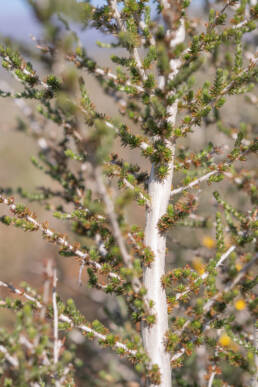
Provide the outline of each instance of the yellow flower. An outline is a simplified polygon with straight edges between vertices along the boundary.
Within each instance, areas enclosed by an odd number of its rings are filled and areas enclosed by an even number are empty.
[[[219,344],[222,346],[226,347],[230,345],[231,344],[231,340],[229,336],[226,334],[222,334],[224,335],[220,336],[219,340]]]
[[[216,245],[216,241],[212,238],[209,236],[204,236],[202,242],[203,246],[204,246],[210,249],[214,248]]]
[[[236,303],[234,304],[236,309],[239,311],[241,311],[245,309],[246,308],[246,304],[244,300],[242,299],[240,299],[234,302]]]
[[[235,352],[237,352],[239,350],[239,346],[225,333],[223,333],[220,337],[218,342],[221,346],[226,347]]]
[[[193,265],[194,269],[198,272],[199,275],[201,275],[205,273],[205,266],[202,260],[198,257],[194,257],[193,261]]]

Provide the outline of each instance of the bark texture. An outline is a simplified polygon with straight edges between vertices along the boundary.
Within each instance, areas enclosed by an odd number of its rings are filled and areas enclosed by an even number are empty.
[[[152,167],[149,184],[149,192],[151,200],[151,204],[147,212],[145,234],[145,244],[151,248],[154,253],[155,257],[154,261],[151,266],[146,268],[144,274],[144,284],[147,290],[147,297],[154,301],[154,310],[156,317],[156,323],[151,327],[144,326],[142,332],[144,346],[151,359],[153,364],[158,364],[160,369],[162,382],[161,387],[171,387],[171,374],[170,357],[168,353],[165,349],[164,342],[165,335],[168,329],[168,317],[166,295],[161,283],[161,278],[165,273],[166,236],[160,234],[157,225],[160,218],[166,212],[169,200],[173,174],[173,157],[169,173],[165,180],[161,181],[157,178],[154,165]],[[173,154],[174,156],[174,147],[172,147]]]
[[[155,166],[153,163],[151,171],[148,190],[150,198],[150,205],[147,211],[146,217],[145,238],[145,244],[151,248],[154,254],[154,261],[151,266],[144,269],[144,285],[147,290],[147,298],[154,300],[154,312],[156,316],[156,322],[151,327],[145,326],[142,327],[142,334],[144,347],[150,358],[153,364],[158,364],[161,375],[161,387],[172,387],[172,382],[170,356],[166,351],[164,343],[165,339],[165,335],[168,329],[168,316],[166,296],[164,288],[162,286],[161,279],[165,272],[166,239],[166,235],[159,232],[158,226],[158,222],[162,216],[166,213],[171,193],[174,165],[175,148],[174,139],[167,140],[167,146],[172,150],[172,157],[169,166],[169,172],[165,179],[161,181],[158,177],[155,171]],[[171,50],[178,44],[183,42],[185,38],[185,27],[183,18],[179,27],[174,33],[174,37],[170,42]],[[167,121],[173,126],[176,122],[178,102],[177,99],[173,104],[167,106]],[[172,59],[170,62],[170,69],[169,80],[172,80],[178,73],[181,63],[180,59]],[[159,87],[163,88],[165,84],[163,77],[159,78]],[[174,95],[174,91],[171,91],[168,96]],[[170,7],[167,2],[164,7]],[[149,386],[154,387],[155,385],[149,383]]]

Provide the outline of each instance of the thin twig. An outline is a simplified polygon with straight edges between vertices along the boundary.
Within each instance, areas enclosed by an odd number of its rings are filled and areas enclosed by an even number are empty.
[[[113,228],[115,238],[118,245],[124,262],[127,267],[133,270],[133,266],[130,254],[128,253],[123,236],[120,229],[116,216],[114,204],[108,193],[105,185],[102,180],[101,169],[96,169],[95,175],[99,190],[103,198],[104,202],[106,206],[106,210]],[[143,285],[137,277],[132,278],[132,286],[135,293],[139,292]],[[145,308],[148,312],[149,308],[149,303],[143,295],[143,299],[145,306]]]
[[[149,200],[143,193],[139,191],[138,193],[137,191],[137,195],[139,195],[140,199],[142,199],[149,208],[150,204]],[[123,180],[123,182],[126,186],[128,189],[129,187],[129,189],[134,191],[135,189],[134,185],[129,182],[125,177]]]
[[[219,169],[213,169],[215,170],[209,172],[197,179],[188,184],[188,185],[177,188],[171,191],[171,197],[176,195],[187,190],[192,188],[197,185],[198,185],[204,181],[208,180],[210,177],[218,173],[224,173],[222,174],[226,175],[228,174],[226,172]],[[242,157],[246,155],[251,151],[249,150],[251,149],[247,148],[234,159],[233,161],[237,161],[238,160]],[[226,168],[231,166],[231,163],[227,162],[224,162],[223,167]]]
[[[109,217],[114,231],[114,235],[120,249],[122,256],[123,260],[127,267],[132,268],[131,256],[128,254],[122,234],[116,217],[114,205],[105,186],[102,179],[101,172],[102,171],[98,170],[96,172],[96,178],[99,189],[100,192],[103,198],[104,202],[105,203],[108,216]]]
[[[208,386],[208,387],[212,387],[214,379],[214,378],[216,374],[217,373],[213,372],[212,373],[209,379]]]
[[[53,309],[53,313],[54,321],[53,319],[54,327],[54,348],[53,352],[54,356],[53,355],[54,363],[55,364],[59,363],[58,362],[59,352],[59,348],[58,329],[58,311],[56,297],[57,276],[57,272],[55,267],[53,270],[53,280],[52,299]]]
[[[58,317],[59,321],[66,322],[72,329],[72,327],[76,328],[85,333],[90,333],[94,338],[105,341],[107,339],[107,335],[101,334],[90,327],[84,324],[77,325],[70,317],[62,313]],[[0,280],[0,286],[7,288],[13,293],[17,294],[24,297],[28,300],[34,303],[36,308],[40,310],[43,308],[43,305],[34,297],[30,295],[26,292],[19,289],[11,285],[6,282]],[[126,344],[125,344],[120,341],[116,341],[114,347],[118,349],[122,349],[130,356],[134,356],[138,353],[137,350],[132,349],[128,348]],[[1,300],[0,306],[6,306],[6,302],[3,300]]]
[[[110,5],[113,12],[113,15],[117,23],[120,30],[121,31],[126,32],[126,28],[125,24],[122,20],[121,17],[117,4],[117,0],[109,0]],[[135,46],[132,51],[133,57],[135,61],[136,66],[138,70],[143,82],[146,81],[147,77],[147,76],[143,68],[138,50]]]
[[[215,267],[216,269],[220,267],[223,263],[230,255],[236,248],[237,247],[233,245],[223,254],[217,263]],[[184,292],[176,294],[176,300],[178,300],[191,291],[191,287],[189,286]],[[205,272],[194,281],[194,283],[198,282],[201,278],[203,280],[205,279],[209,276],[209,272]]]
[[[43,309],[42,307],[40,314],[40,318],[43,320],[45,318],[46,312],[46,305],[48,304],[49,298],[50,282],[50,278],[52,267],[52,261],[48,259],[46,265],[44,272],[45,277],[43,291]]]
[[[219,172],[218,170],[214,170],[210,172],[193,181],[187,185],[183,187],[180,187],[171,191],[171,196],[173,196],[185,191],[189,189],[194,187],[194,186],[198,185],[202,182],[209,179],[209,177]]]
[[[251,382],[252,387],[257,387],[258,381],[258,353],[257,355],[258,347],[258,333],[257,322],[255,319],[253,327],[253,343],[255,350],[255,352],[254,357],[255,357],[254,361],[254,365],[255,369],[253,377]]]
[[[15,368],[17,369],[19,367],[19,363],[18,359],[14,356],[10,355],[7,349],[2,345],[0,345],[0,351],[4,356],[7,361]]]
[[[232,282],[226,286],[223,290],[218,293],[213,297],[204,305],[203,309],[203,313],[207,313],[212,307],[216,301],[218,299],[225,293],[229,292],[230,291],[240,282],[243,277],[254,263],[256,262],[258,258],[258,253],[253,259],[244,266]],[[172,362],[176,360],[182,356],[185,352],[185,348],[182,348],[172,356],[171,359]],[[191,319],[187,320],[183,327],[178,331],[176,333],[180,338],[186,328],[191,322],[194,318],[189,318]],[[203,328],[203,332],[205,332],[209,327],[210,329],[210,322],[207,322]]]
[[[48,228],[44,226],[33,217],[30,215],[25,215],[24,218],[29,222],[34,225],[36,229],[41,231],[45,235],[53,239],[56,243],[64,248],[69,251],[74,253],[74,255],[84,260],[86,265],[90,266],[99,271],[103,270],[103,266],[99,263],[90,259],[89,254],[77,248],[74,248],[74,246],[61,236],[56,237],[56,233]],[[17,209],[16,205],[14,203],[13,199],[7,198],[0,194],[0,205],[2,201],[2,203],[8,206],[11,211],[15,214]],[[109,272],[108,275],[111,278],[115,278],[121,281],[121,279],[119,275],[113,272]]]

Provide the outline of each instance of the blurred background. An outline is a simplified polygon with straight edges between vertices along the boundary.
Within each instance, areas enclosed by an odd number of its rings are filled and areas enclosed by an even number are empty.
[[[43,284],[42,272],[45,260],[52,259],[57,263],[59,283],[58,290],[63,300],[73,296],[77,306],[89,321],[98,319],[111,328],[118,329],[116,325],[112,325],[109,320],[110,315],[126,316],[127,310],[123,300],[104,295],[97,290],[78,285],[79,265],[73,261],[59,256],[56,247],[47,243],[36,233],[24,233],[22,230],[0,224],[0,280],[5,280],[17,285],[22,281],[26,281],[36,288],[40,290]],[[31,164],[31,156],[36,156],[38,151],[37,141],[20,130],[21,122],[25,118],[21,109],[12,99],[0,97],[0,188],[9,188],[17,198],[20,188],[28,192],[33,192],[42,185],[53,187],[53,181]],[[24,56],[31,61],[42,76],[47,73],[48,67],[39,63],[36,52],[34,37],[41,38],[46,32],[38,20],[28,1],[18,0],[2,0],[0,6],[0,40],[5,41],[10,38],[22,51]],[[100,376],[100,381],[93,381],[90,368],[78,371],[78,386],[93,386],[98,385],[135,387],[139,385],[139,380],[128,363],[121,361],[108,351],[104,351],[93,343],[88,343],[78,334],[73,337],[74,342],[79,344],[79,356],[91,363],[95,373],[103,368],[107,371]],[[193,253],[208,258],[214,255],[215,240],[214,229],[211,227],[194,231],[190,228],[184,228],[184,249],[178,242],[183,229],[178,228],[168,239],[168,267],[181,266],[191,261]],[[232,97],[223,109],[226,120],[225,124],[238,127],[241,122],[246,122],[254,126],[257,116],[256,107],[252,104],[243,106],[244,97]],[[95,41],[105,41],[109,38],[94,30],[83,30],[75,24],[74,26],[89,54],[103,66],[112,66],[109,49],[99,48]],[[202,149],[210,140],[219,146],[231,147],[234,141],[223,134],[215,131],[215,125],[203,126],[189,136],[188,143],[193,152]],[[90,96],[100,111],[112,116],[120,116],[119,107],[114,104],[111,97],[104,94],[98,82],[84,71],[84,76]],[[215,187],[204,188],[198,210],[201,215],[209,217],[211,225],[214,220],[215,208],[211,193]],[[29,207],[36,212],[41,221],[47,220],[52,227],[59,231],[70,232],[65,223],[52,217],[51,211],[47,211],[36,203],[29,203]],[[208,1],[193,0],[188,14],[197,20],[200,32],[207,18],[207,11],[210,5]],[[237,204],[244,211],[252,207],[244,194],[239,194],[236,200],[234,194],[235,190],[229,182],[223,182],[223,189],[232,200],[232,204]],[[20,86],[6,71],[0,68],[0,89],[21,90]],[[127,218],[130,223],[144,225],[144,209],[134,206],[128,210]],[[140,162],[144,169],[149,170],[149,164],[136,152],[129,152],[123,148],[122,153],[125,160],[136,163]],[[197,88],[215,70],[206,65],[197,76]],[[198,386],[198,375],[185,375],[186,386]],[[12,322],[12,314],[0,312],[0,325],[7,325]],[[237,373],[229,377],[233,386],[239,386]],[[58,63],[54,69],[58,72],[64,70],[64,64]],[[7,210],[0,205],[0,216],[7,214]],[[120,148],[118,140],[114,144],[114,152]],[[35,106],[29,102],[30,107],[34,112]],[[103,4],[100,0],[94,4]],[[254,159],[249,161],[253,165]],[[18,199],[25,203],[25,199]],[[192,377],[195,381],[191,382]]]

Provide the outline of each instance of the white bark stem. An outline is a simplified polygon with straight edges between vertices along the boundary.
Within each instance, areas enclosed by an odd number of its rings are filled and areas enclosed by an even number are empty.
[[[145,287],[147,291],[147,298],[154,301],[154,306],[153,310],[156,317],[156,322],[150,327],[143,324],[142,329],[142,334],[144,347],[150,358],[152,363],[158,365],[161,375],[161,387],[172,387],[172,381],[170,356],[165,347],[165,336],[168,329],[168,315],[166,294],[161,282],[162,277],[165,273],[166,235],[159,232],[158,223],[161,217],[166,213],[171,193],[174,166],[175,144],[167,140],[166,145],[171,149],[172,155],[169,165],[169,172],[165,179],[161,181],[157,176],[154,163],[152,167],[149,182],[149,186],[150,206],[147,210],[146,215],[145,240],[145,244],[151,248],[154,254],[154,260],[150,267],[144,268],[143,278]],[[174,47],[179,43],[183,42],[185,38],[185,33],[184,20],[182,19],[179,27],[170,43],[170,48]],[[172,105],[168,105],[167,110],[167,121],[173,126],[176,122],[178,102],[177,99]],[[171,80],[175,77],[179,70],[181,63],[180,59],[170,59],[170,70],[169,79]],[[163,7],[170,8],[169,3],[165,3]],[[163,83],[162,76],[160,80],[160,87]],[[154,387],[156,384],[149,384],[150,387]],[[173,90],[168,94],[173,95]]]
[[[154,164],[152,167],[149,184],[149,192],[151,200],[151,204],[147,212],[145,234],[145,244],[151,248],[154,253],[155,258],[150,267],[145,268],[144,273],[144,285],[147,290],[147,297],[155,302],[153,310],[156,316],[156,322],[151,327],[143,326],[142,331],[143,340],[145,349],[149,356],[153,364],[158,364],[161,375],[161,387],[171,387],[171,375],[170,354],[166,352],[164,343],[165,335],[168,330],[168,317],[166,295],[161,283],[161,278],[165,273],[166,236],[160,234],[158,227],[158,222],[162,215],[166,213],[167,207],[169,200],[172,181],[173,171],[174,147],[172,147],[173,155],[169,173],[165,180],[161,181],[156,177]],[[154,386],[152,383],[150,386]]]
[[[164,345],[165,335],[168,330],[168,316],[166,294],[161,282],[161,278],[165,273],[166,235],[159,232],[158,226],[158,222],[162,216],[166,213],[171,193],[174,165],[175,145],[167,140],[167,147],[171,148],[172,156],[170,163],[168,175],[162,181],[156,176],[154,163],[152,167],[149,182],[149,188],[150,206],[147,210],[146,215],[145,238],[145,244],[151,248],[154,254],[154,260],[150,267],[144,268],[144,285],[147,290],[147,297],[155,302],[153,310],[156,316],[156,320],[152,327],[143,326],[142,333],[144,347],[150,358],[153,364],[158,364],[161,375],[161,387],[172,387],[172,382],[170,356],[166,350]],[[167,108],[168,120],[173,126],[176,122],[177,108],[178,101]],[[176,59],[170,62],[171,72],[171,80],[177,73],[180,61]],[[149,387],[154,387],[154,384],[150,384]]]

